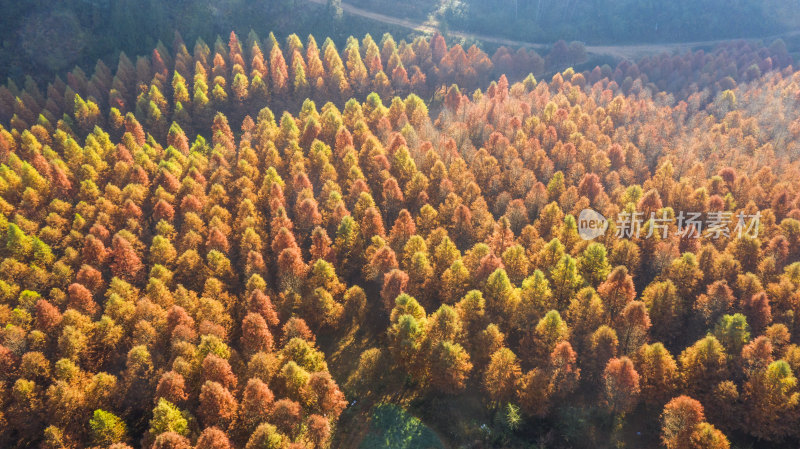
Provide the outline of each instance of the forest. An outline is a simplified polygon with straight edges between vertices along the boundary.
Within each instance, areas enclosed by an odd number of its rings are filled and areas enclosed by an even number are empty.
[[[448,41],[439,33],[407,40],[387,34],[335,39],[249,32],[186,43],[179,32],[154,43],[145,57],[120,54],[113,65],[104,60],[42,80],[29,74],[0,88],[0,447],[149,449],[304,448],[665,448],[669,449],[794,448],[800,444],[800,158],[800,75],[785,42],[727,42],[706,50],[660,55],[581,69],[588,58],[582,44],[557,41],[547,52],[501,47],[493,51]],[[585,211],[607,218],[602,233],[586,238]],[[635,233],[622,217],[643,217]]]

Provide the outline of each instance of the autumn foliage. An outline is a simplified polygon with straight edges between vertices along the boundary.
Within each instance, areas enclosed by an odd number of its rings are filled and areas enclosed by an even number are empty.
[[[340,52],[332,41],[260,39],[255,34],[188,48],[180,39],[134,62],[122,54],[114,72],[100,62],[91,78],[79,68],[41,92],[35,85],[0,87],[0,446],[190,448],[335,447],[363,411],[342,414],[350,402],[402,397],[445,403],[464,396],[492,424],[491,437],[475,431],[453,432],[460,443],[482,440],[503,448],[535,441],[530,432],[571,416],[584,440],[599,447],[620,436],[629,415],[647,421],[648,439],[670,448],[729,448],[729,438],[795,447],[800,439],[800,347],[800,161],[800,79],[781,47],[726,46],[711,52],[659,57],[581,72],[562,68],[546,82],[526,75],[544,62],[501,48],[492,58],[476,47],[447,46],[441,35],[397,44],[392,37],[351,39]],[[683,212],[761,215],[758,235],[724,234],[682,235],[676,217]],[[647,225],[637,237],[617,232],[619,212],[667,217],[663,233]],[[580,236],[577,216],[588,207],[609,218],[609,230],[590,242]],[[562,431],[542,431],[542,441],[566,448]]]

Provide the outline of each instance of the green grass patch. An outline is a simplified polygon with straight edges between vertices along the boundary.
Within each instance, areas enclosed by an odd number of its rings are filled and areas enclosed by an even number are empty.
[[[403,409],[393,404],[384,403],[374,407],[371,414],[369,430],[359,447],[363,449],[431,449],[444,447],[437,435],[417,418],[409,414]]]

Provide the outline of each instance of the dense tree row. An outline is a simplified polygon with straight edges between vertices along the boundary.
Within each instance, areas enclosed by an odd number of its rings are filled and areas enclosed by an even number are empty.
[[[654,92],[664,91],[673,94],[677,100],[690,100],[695,103],[712,101],[721,91],[734,88],[738,83],[758,81],[762,75],[774,70],[781,70],[792,64],[792,57],[788,54],[786,44],[780,39],[774,41],[767,47],[751,44],[743,41],[721,44],[706,52],[701,50],[678,55],[661,54],[653,57],[647,57],[635,63],[624,61],[617,66],[612,73],[594,70],[589,77],[589,83],[605,77],[611,78],[623,87],[624,93],[639,93],[641,86],[634,87],[638,79],[643,84],[654,83],[649,89]]]
[[[243,43],[233,31],[226,44],[219,37],[212,47],[199,39],[191,52],[177,34],[172,53],[160,43],[150,57],[138,57],[135,63],[122,53],[115,72],[99,60],[91,76],[78,67],[68,74],[66,84],[59,77],[43,92],[31,77],[26,78],[23,89],[12,82],[0,88],[0,121],[20,131],[37,124],[57,127],[64,114],[73,115],[76,122],[67,124],[83,137],[96,125],[119,127],[126,113],[131,112],[158,138],[163,139],[171,122],[177,122],[189,133],[208,129],[215,112],[224,112],[238,123],[247,114],[255,116],[266,103],[276,110],[298,110],[307,97],[322,102],[332,101],[341,107],[350,97],[363,99],[372,91],[384,98],[413,93],[427,100],[443,87],[456,83],[463,89],[473,90],[487,84],[491,77],[507,72],[511,75],[522,76],[532,72],[538,75],[545,70],[561,70],[587,57],[581,45],[557,45],[546,60],[532,51],[520,50],[510,58],[507,50],[498,51],[493,59],[474,45],[465,50],[459,44],[449,47],[441,35],[398,43],[388,33],[377,43],[369,34],[361,41],[351,37],[340,54],[332,40],[326,39],[320,47],[311,34],[305,43],[296,35],[290,35],[282,47],[272,33],[264,42],[252,31]],[[109,118],[108,109],[118,110]]]
[[[20,88],[13,81],[0,88],[0,121],[20,131],[37,123],[53,126],[67,114],[77,113],[76,119],[85,123],[69,123],[82,136],[96,124],[103,126],[110,107],[120,112],[113,115],[115,126],[127,112],[133,112],[140,121],[158,124],[156,137],[163,138],[171,121],[180,123],[190,136],[209,127],[214,111],[226,112],[237,123],[247,114],[255,115],[265,103],[280,111],[285,108],[297,110],[307,97],[322,102],[332,101],[341,107],[350,97],[363,99],[372,91],[384,98],[411,93],[439,103],[444,87],[454,83],[467,92],[486,85],[490,79],[505,74],[510,80],[521,80],[531,73],[538,77],[586,61],[585,49],[578,43],[557,42],[544,58],[532,50],[500,48],[490,57],[473,45],[466,51],[459,45],[448,47],[441,35],[397,44],[388,33],[377,43],[368,34],[361,42],[351,37],[341,55],[329,38],[320,48],[312,35],[305,44],[295,35],[290,35],[283,49],[272,34],[263,42],[252,32],[244,45],[232,32],[227,46],[219,38],[212,49],[199,39],[190,55],[180,36],[176,36],[173,55],[162,45],[155,49],[150,58],[138,57],[135,64],[122,53],[115,73],[100,60],[91,76],[78,67],[67,75],[67,84],[58,78],[43,91],[30,76]],[[700,51],[677,56],[661,55],[633,63],[624,61],[614,68],[605,65],[582,73],[586,83],[591,84],[605,78],[615,81],[625,95],[639,95],[642,90],[671,93],[679,100],[686,100],[694,107],[704,106],[723,91],[759,78],[763,73],[787,67],[792,61],[782,41],[776,41],[768,49],[743,43],[722,45],[707,53]]]
[[[9,126],[0,127],[0,417],[1,446],[205,448],[328,447],[348,399],[369,402],[399,391],[420,399],[477,398],[481,413],[499,417],[487,434],[475,428],[450,435],[459,444],[481,439],[505,448],[536,439],[556,446],[569,444],[554,430],[530,434],[541,423],[555,424],[577,408],[590,414],[572,429],[588,447],[624,441],[626,420],[635,410],[648,424],[644,436],[672,448],[728,448],[728,437],[795,446],[800,439],[800,393],[795,375],[800,369],[800,167],[797,163],[800,78],[789,66],[718,94],[712,103],[675,102],[645,86],[627,91],[611,78],[591,79],[570,69],[538,84],[532,75],[510,86],[505,76],[468,96],[452,84],[435,115],[418,95],[389,96],[456,80],[473,87],[493,71],[491,59],[477,50],[446,49],[439,38],[407,44],[351,40],[342,58],[332,45],[290,38],[285,47],[251,38],[245,46],[233,34],[228,45],[196,46],[194,57],[179,42],[174,57],[161,49],[134,65],[123,58],[114,77],[101,63],[90,80],[78,70],[42,95],[30,82],[23,92],[6,87],[0,94]],[[681,234],[680,215],[688,213],[761,216],[758,235],[722,233]],[[609,231],[590,242],[579,237],[576,217],[589,207],[609,218]],[[620,213],[665,217],[636,236],[618,235]],[[328,367],[355,340],[367,343],[354,362]],[[388,70],[404,83],[376,86]],[[278,112],[305,97],[296,113]],[[337,100],[318,107],[312,98]]]

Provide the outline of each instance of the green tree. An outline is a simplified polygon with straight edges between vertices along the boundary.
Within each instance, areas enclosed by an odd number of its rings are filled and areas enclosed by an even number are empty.
[[[785,418],[796,415],[800,410],[800,394],[797,387],[797,379],[788,363],[782,360],[772,362],[766,369],[759,370],[752,375],[745,384],[743,394],[745,403],[750,406],[750,410],[745,416],[745,429],[753,436],[770,441],[779,441],[796,432],[796,427]]]
[[[552,297],[559,310],[564,310],[573,296],[579,289],[583,285],[584,281],[578,272],[575,259],[568,255],[564,255],[552,271],[550,276],[551,280]]]
[[[596,288],[605,280],[611,269],[607,257],[606,247],[600,243],[592,242],[584,251],[578,261],[578,268],[580,276],[591,286]]]
[[[267,423],[263,423],[257,427],[248,440],[245,446],[246,449],[280,449],[284,447],[287,437],[279,432],[274,425]]]
[[[455,393],[464,389],[470,372],[472,368],[469,355],[461,345],[447,341],[440,341],[432,350],[429,363],[430,375],[430,382],[433,387],[439,391],[450,393]]]
[[[710,335],[698,341],[693,345],[682,352],[679,358],[681,373],[687,389],[693,396],[706,401],[712,396],[714,387],[728,376],[729,371],[726,351],[720,342],[714,336]]]
[[[733,315],[725,315],[720,318],[714,329],[714,335],[726,349],[727,353],[732,354],[740,354],[744,345],[748,343],[750,336],[749,328],[746,318],[743,314],[737,313]]]
[[[416,377],[420,362],[419,355],[425,335],[425,330],[423,325],[414,316],[407,314],[403,314],[398,317],[396,322],[389,328],[389,346],[397,364],[404,368],[409,375]]]
[[[94,411],[89,423],[93,440],[96,444],[105,446],[122,442],[126,439],[127,429],[124,421],[110,412],[100,409]]]
[[[174,432],[184,436],[188,434],[189,429],[188,425],[188,421],[181,410],[173,404],[163,398],[159,398],[157,403],[153,411],[153,416],[150,422],[150,435],[156,436],[165,432]]]

